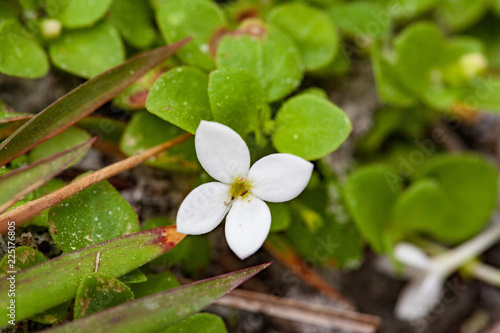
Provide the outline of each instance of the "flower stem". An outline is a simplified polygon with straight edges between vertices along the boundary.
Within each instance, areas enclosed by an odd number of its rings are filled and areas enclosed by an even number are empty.
[[[437,269],[443,273],[443,275],[448,276],[466,263],[476,257],[497,242],[500,237],[500,224],[495,224],[470,240],[451,250],[434,257],[433,262],[435,264]]]

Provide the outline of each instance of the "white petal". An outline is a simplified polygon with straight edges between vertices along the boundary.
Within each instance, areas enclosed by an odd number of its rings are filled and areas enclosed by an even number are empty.
[[[427,255],[419,248],[411,244],[402,242],[397,244],[394,249],[394,257],[402,263],[411,267],[416,268],[427,271],[431,268],[431,261]]]
[[[242,138],[232,129],[224,125],[215,122],[205,121],[201,121],[195,136],[195,145],[197,156],[202,166],[208,174],[215,179],[227,184],[232,183],[235,178],[247,175],[250,165],[250,155],[248,147]]]
[[[230,186],[219,182],[211,182],[199,186],[189,193],[180,206],[177,216],[177,231],[181,233],[196,235],[207,233],[214,229],[223,219],[230,207],[230,196],[229,192]]]
[[[268,235],[271,224],[271,213],[266,203],[258,198],[253,197],[249,199],[239,199],[235,200],[227,216],[225,230],[226,238],[229,246],[236,255],[241,259],[245,259],[257,251],[261,247]]]
[[[395,308],[395,313],[397,318],[405,320],[413,320],[424,317],[433,309],[440,299],[444,281],[441,275],[437,274],[430,273],[426,274],[422,274],[417,276],[405,287],[400,295]]]
[[[297,156],[283,153],[281,154],[271,154],[257,161],[251,168],[248,175],[248,179],[252,185],[252,193],[263,200],[271,202],[282,202],[290,200],[298,196],[304,189],[308,183],[313,170],[313,164]]]

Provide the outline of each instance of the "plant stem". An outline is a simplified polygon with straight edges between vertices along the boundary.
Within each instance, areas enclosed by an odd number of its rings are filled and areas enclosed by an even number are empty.
[[[97,171],[80,178],[60,189],[35,200],[31,201],[12,210],[0,215],[0,233],[6,233],[9,221],[14,221],[17,226],[32,217],[36,216],[44,210],[53,206],[68,198],[72,195],[87,188],[92,185],[98,183],[122,172],[130,169],[146,161],[152,157],[183,142],[193,135],[189,133],[187,133],[168,141],[153,147],[147,150],[110,165]]]
[[[497,242],[500,237],[500,224],[495,224],[470,240],[455,248],[433,258],[433,262],[438,270],[442,272],[444,276],[448,276],[467,262],[474,258]]]

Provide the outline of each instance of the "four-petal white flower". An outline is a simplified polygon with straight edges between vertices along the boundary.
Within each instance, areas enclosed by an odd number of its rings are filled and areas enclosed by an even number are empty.
[[[245,142],[235,131],[224,125],[215,122],[201,121],[195,136],[195,148],[199,161],[208,174],[218,181],[204,184],[194,189],[182,202],[177,215],[177,229],[180,233],[197,235],[206,233],[216,228],[227,214],[225,232],[228,245],[239,258],[244,259],[256,252],[262,245],[267,237],[271,224],[271,213],[265,201],[274,202],[283,202],[295,198],[304,190],[312,174],[313,164],[295,155],[281,153],[268,155],[259,160],[250,168],[250,152]]]
[[[414,320],[425,316],[438,304],[443,292],[444,283],[449,276],[454,272],[498,241],[500,237],[500,224],[497,223],[482,232],[466,242],[455,248],[433,257],[428,257],[420,248],[408,243],[400,243],[395,246],[393,255],[396,259],[407,266],[414,268],[416,272],[408,284],[403,290],[395,306],[395,313],[398,318],[406,320]]]

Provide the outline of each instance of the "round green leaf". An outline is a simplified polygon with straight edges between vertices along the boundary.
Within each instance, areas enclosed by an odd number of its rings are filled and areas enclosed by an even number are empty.
[[[487,223],[497,205],[498,170],[488,161],[481,156],[469,154],[456,155],[452,154],[444,154],[430,159],[417,171],[416,179],[433,179],[446,194],[452,208],[449,210],[450,220],[446,225],[455,225],[452,229],[439,235],[443,240],[449,243],[459,243],[479,232]]]
[[[207,90],[208,88],[208,75],[194,67],[177,67],[165,73],[156,81],[148,95],[146,103],[146,107],[148,111],[169,122],[185,130],[194,134],[201,120],[211,120],[212,118]]]
[[[394,68],[402,82],[413,94],[419,96],[432,106],[441,109],[445,109],[450,107],[457,97],[453,92],[449,90],[443,78],[443,71],[446,65],[455,60],[448,58],[446,50],[447,42],[444,38],[438,27],[431,23],[425,22],[418,22],[405,29],[397,38],[395,43],[397,56]],[[427,52],[420,52],[425,49]]]
[[[150,46],[156,39],[156,31],[153,22],[153,13],[148,1],[128,0],[113,0],[110,9],[109,17],[110,23],[114,25],[128,43],[137,48],[144,48]]]
[[[204,313],[200,313],[192,316],[182,321],[171,326],[165,330],[160,331],[160,333],[198,332],[211,333],[226,333],[227,331],[224,323],[222,319],[214,314]]]
[[[402,190],[402,184],[401,179],[397,174],[395,170],[389,166],[376,164],[377,165],[370,165],[359,168],[352,173],[347,180],[344,186],[344,193],[346,200],[346,204],[351,215],[362,236],[368,241],[373,249],[377,252],[383,252],[385,248],[384,244],[385,232],[391,227],[392,213],[394,205]]]
[[[185,63],[198,66],[206,70],[210,70],[214,68],[214,62],[213,57],[210,53],[211,42],[214,35],[218,30],[224,28],[226,24],[226,20],[223,13],[216,4],[210,1],[196,0],[191,0],[187,1],[162,1],[158,3],[157,14],[156,18],[162,34],[165,39],[169,44],[190,36],[195,38],[176,53]]]
[[[445,0],[440,2],[439,6],[436,11],[437,19],[443,23],[452,30],[457,31],[465,29],[477,22],[485,13],[490,3],[490,0],[477,0],[473,1],[465,0]]]
[[[345,34],[354,39],[357,45],[361,47],[366,47],[374,39],[382,37],[388,33],[392,20],[392,16],[388,11],[387,7],[382,6],[374,1],[355,1],[353,2],[340,2],[330,6],[328,13],[334,22]]]
[[[70,127],[54,137],[46,141],[32,149],[29,153],[29,160],[33,162],[37,161],[70,148],[73,147],[90,139],[91,137],[86,131],[76,127]],[[72,165],[76,164],[80,160],[84,157],[83,155],[73,162]]]
[[[100,23],[91,28],[79,30],[66,31],[60,39],[50,45],[49,52],[52,61],[55,65],[63,70],[75,75],[85,78],[91,78],[101,73],[106,70],[119,64],[124,61],[125,57],[123,45],[120,36],[114,27],[106,23]]]
[[[44,7],[50,17],[57,19],[66,27],[71,28],[76,28],[90,26],[104,16],[110,5],[113,0],[98,0],[100,1],[92,0],[44,0]]]
[[[402,194],[395,203],[393,214],[394,220],[394,227],[400,230],[409,231],[421,231],[426,232],[440,239],[447,239],[449,234],[454,232],[457,227],[455,222],[449,218],[449,211],[453,209],[453,205],[451,205],[446,193],[435,180],[429,179],[421,179],[413,184],[407,189]]]
[[[49,212],[49,229],[52,237],[61,250],[65,252],[70,252],[94,244],[139,231],[138,219],[133,209],[114,187],[106,181],[93,185],[63,201],[58,205],[51,208]]]
[[[102,273],[97,272],[88,274],[81,282],[78,288],[75,299],[74,318],[76,319],[96,313],[121,304],[134,299],[134,295],[129,287],[125,284],[112,276]]]
[[[180,284],[175,275],[168,271],[164,271],[157,274],[147,274],[147,281],[140,283],[134,284],[131,288],[134,294],[136,299],[143,297],[162,291],[174,288],[180,286]]]
[[[130,156],[145,151],[145,150],[181,135],[185,132],[179,128],[167,122],[148,112],[141,112],[133,115],[132,119],[127,125],[120,141],[120,149],[126,154]],[[186,170],[194,170],[198,169],[198,164],[194,148],[193,139],[190,139],[158,155],[153,159],[148,160],[146,164],[163,169]]]
[[[211,109],[215,120],[230,127],[240,134],[244,135],[251,131],[255,130],[258,122],[260,111],[264,105],[266,97],[259,80],[251,73],[242,69],[228,68],[214,71],[210,74],[209,79],[208,92]]]
[[[267,93],[267,101],[275,101],[281,99],[296,89],[302,81],[304,67],[299,51],[291,39],[278,28],[271,25],[266,25],[254,20],[247,20],[236,31],[225,36],[218,45],[216,58],[217,68],[239,68],[248,70],[259,78],[264,89]]]
[[[306,68],[308,70],[314,70],[326,65],[333,60],[338,48],[338,39],[335,27],[328,17],[320,11],[306,5],[297,2],[274,7],[267,17],[268,21],[281,29],[290,35],[299,48]]]
[[[283,104],[276,118],[276,129],[273,136],[273,143],[278,152],[294,154],[309,160],[318,159],[336,150],[347,138],[351,130],[351,122],[345,113],[333,104],[323,98],[309,94],[304,94],[290,99]]]
[[[271,227],[270,231],[275,232],[282,231],[288,228],[291,222],[291,213],[290,209],[286,204],[282,203],[267,203],[268,206],[271,212],[271,216],[272,218],[271,223]]]
[[[41,47],[37,42],[34,35],[30,35],[20,24],[13,20],[0,20],[0,72],[9,75],[30,78],[38,78],[44,76],[47,72],[49,68],[49,64],[45,53]]]

